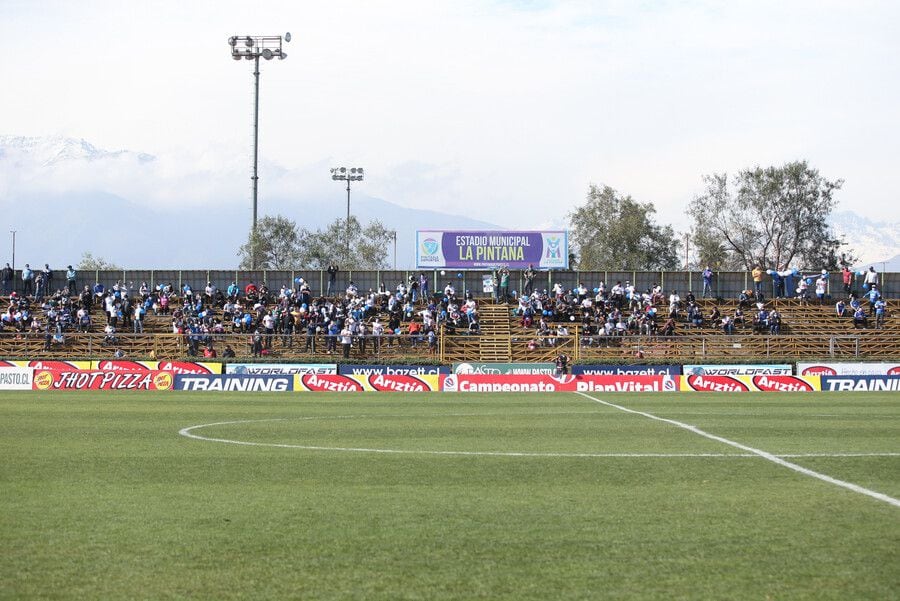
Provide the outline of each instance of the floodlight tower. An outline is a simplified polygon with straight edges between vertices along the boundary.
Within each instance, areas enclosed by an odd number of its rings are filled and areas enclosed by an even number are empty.
[[[364,177],[364,172],[363,168],[355,168],[338,167],[331,169],[332,179],[336,181],[347,181],[347,210],[346,225],[346,254],[349,259],[350,253],[350,194],[351,190],[350,181],[362,181]]]
[[[276,57],[280,60],[286,59],[287,55],[282,48],[282,41],[290,43],[291,35],[288,31],[284,36],[231,36],[228,41],[233,59],[238,61],[242,59],[254,60],[254,108],[253,131],[253,158],[251,179],[252,183],[252,225],[250,241],[250,250],[251,256],[250,265],[251,269],[255,269],[255,237],[257,225],[258,177],[258,137],[260,56],[266,60],[271,60]]]

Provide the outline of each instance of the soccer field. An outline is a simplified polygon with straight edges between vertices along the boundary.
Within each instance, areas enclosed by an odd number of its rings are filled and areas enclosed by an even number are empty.
[[[10,392],[0,394],[0,599],[755,599],[900,599],[900,397],[891,393],[597,394],[317,394]]]

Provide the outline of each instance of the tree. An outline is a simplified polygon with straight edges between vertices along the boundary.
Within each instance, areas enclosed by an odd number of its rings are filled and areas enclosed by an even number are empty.
[[[301,266],[299,250],[302,235],[293,221],[281,215],[265,216],[258,220],[256,230],[248,235],[248,242],[240,247],[238,255],[241,259],[239,269],[266,269],[283,270],[295,268]]]
[[[337,264],[356,269],[378,269],[387,267],[388,245],[393,241],[396,231],[387,229],[379,220],[373,220],[363,227],[355,216],[350,216],[349,225],[345,219],[338,219],[327,226],[325,230],[317,230],[313,232],[303,230],[300,254],[305,267],[315,269],[325,269],[328,265]],[[349,229],[349,254],[346,243]]]
[[[121,270],[121,267],[105,260],[103,257],[93,257],[92,253],[88,251],[85,251],[76,267],[77,270],[84,271],[111,270]]]
[[[677,244],[672,226],[658,226],[654,221],[655,208],[652,203],[639,203],[629,196],[623,196],[608,186],[598,186],[591,184],[586,203],[568,215],[573,244],[579,256],[578,268],[584,270],[614,269],[640,270],[674,269],[677,265]]]
[[[704,176],[705,192],[693,200],[688,211],[694,221],[693,234],[702,261],[708,260],[703,253],[710,253],[709,261],[724,251],[723,265],[751,270],[756,264],[766,267],[778,268],[799,262],[801,267],[835,269],[839,262],[838,250],[842,243],[834,237],[827,220],[835,205],[834,192],[842,187],[843,180],[828,181],[803,160],[776,167],[745,169],[729,180],[726,173]]]
[[[394,238],[395,232],[386,228],[376,219],[363,227],[355,217],[350,216],[349,227],[350,249],[347,253],[347,220],[337,219],[322,230],[313,231],[299,227],[291,220],[283,216],[267,217],[258,220],[256,233],[249,235],[247,243],[241,246],[238,254],[241,259],[240,269],[249,269],[251,264],[251,247],[255,256],[255,268],[260,269],[323,269],[332,264],[343,265],[353,269],[379,269],[387,266],[388,245]]]

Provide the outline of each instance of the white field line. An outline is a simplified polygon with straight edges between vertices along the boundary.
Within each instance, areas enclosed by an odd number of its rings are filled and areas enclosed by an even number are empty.
[[[181,436],[202,441],[247,446],[283,448],[323,451],[392,454],[455,456],[533,457],[586,458],[754,458],[759,455],[752,453],[624,453],[620,452],[602,453],[523,452],[479,451],[457,451],[453,450],[443,451],[388,449],[355,447],[332,447],[294,444],[288,443],[267,443],[208,437],[193,433],[197,430],[214,426],[283,421],[300,421],[359,418],[364,416],[343,415],[341,416],[323,416],[292,418],[277,418],[218,422],[185,427],[178,432]],[[785,455],[787,457],[865,457],[900,456],[900,453],[823,453],[819,454]],[[483,414],[451,414],[457,416],[478,416]]]
[[[701,436],[727,445],[755,455],[799,473],[870,497],[900,508],[900,500],[846,481],[840,480],[790,462],[778,456],[704,431],[694,426],[670,419],[664,418],[648,413],[631,409],[612,403],[598,399],[582,392],[577,392],[582,396],[592,401],[618,410],[676,426]]]

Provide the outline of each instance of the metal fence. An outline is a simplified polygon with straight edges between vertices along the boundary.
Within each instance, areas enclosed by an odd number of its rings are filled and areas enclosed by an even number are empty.
[[[329,276],[324,270],[151,270],[102,270],[77,273],[78,288],[99,283],[109,288],[118,282],[138,288],[143,281],[151,288],[161,284],[171,284],[180,290],[187,283],[196,291],[202,290],[208,282],[223,290],[235,282],[242,288],[251,282],[258,284],[264,283],[272,290],[278,291],[282,286],[292,286],[300,276],[308,282],[314,295],[325,294]],[[701,274],[695,271],[581,271],[558,270],[539,272],[534,283],[535,289],[551,289],[558,281],[565,289],[571,289],[582,283],[591,290],[603,282],[609,288],[617,282],[631,282],[641,291],[659,284],[667,294],[676,289],[682,297],[690,290],[699,298],[703,285]],[[458,294],[470,290],[475,297],[488,295],[483,290],[484,277],[492,275],[490,270],[363,270],[359,271],[341,271],[336,275],[335,292],[344,291],[351,281],[363,292],[376,289],[382,283],[391,291],[401,282],[408,283],[410,276],[425,273],[432,292],[441,292],[448,283],[452,283]],[[712,287],[715,297],[736,298],[742,290],[754,287],[750,272],[736,272],[719,272],[714,277]],[[882,294],[890,299],[900,287],[900,273],[879,273]],[[840,272],[829,273],[829,295],[842,295],[842,284]],[[524,286],[523,272],[516,270],[510,274],[510,290],[521,291]],[[774,297],[774,287],[770,276],[764,276],[763,293],[769,298]],[[65,285],[65,272],[55,271],[54,288]],[[855,277],[854,290],[862,293],[862,277]],[[22,282],[18,272],[14,284],[21,292]],[[798,279],[794,277],[792,287],[796,287]],[[808,274],[814,279],[819,274]]]

